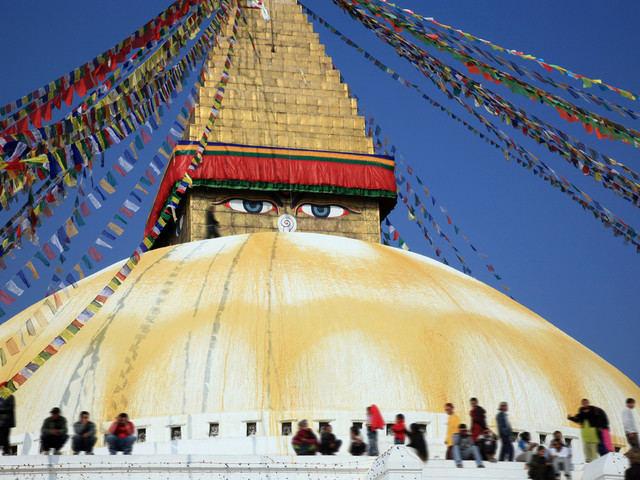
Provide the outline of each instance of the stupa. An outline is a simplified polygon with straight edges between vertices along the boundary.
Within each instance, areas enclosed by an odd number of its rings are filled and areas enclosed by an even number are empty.
[[[625,397],[640,397],[640,389],[613,366],[526,308],[484,284],[425,257],[380,245],[380,222],[395,203],[394,158],[375,155],[357,107],[295,0],[268,1],[270,21],[264,20],[261,9],[244,9],[248,28],[240,28],[226,96],[201,165],[174,220],[121,287],[87,325],[18,390],[15,438],[20,453],[36,453],[40,422],[52,406],[59,406],[70,420],[87,409],[103,431],[120,411],[128,412],[138,429],[137,452],[154,453],[180,442],[179,452],[205,448],[197,442],[216,441],[216,452],[289,454],[289,436],[297,421],[307,418],[315,428],[330,422],[336,434],[346,440],[350,425],[364,423],[366,406],[376,403],[389,423],[399,411],[411,422],[422,423],[433,446],[444,438],[446,426],[443,404],[453,401],[464,418],[469,397],[476,396],[491,414],[501,400],[509,402],[514,429],[529,431],[542,440],[558,428],[579,445],[578,432],[565,418],[586,397],[609,412],[615,444],[622,447],[621,412]],[[25,338],[26,346],[0,368],[2,378],[9,378],[54,338],[115,274],[117,265],[81,281],[37,335]],[[216,90],[206,85],[183,142],[176,147],[147,223],[149,229],[180,174],[206,122]],[[0,337],[6,342],[41,304],[36,304],[0,326]],[[210,79],[219,79],[226,52],[217,48],[210,58]]]

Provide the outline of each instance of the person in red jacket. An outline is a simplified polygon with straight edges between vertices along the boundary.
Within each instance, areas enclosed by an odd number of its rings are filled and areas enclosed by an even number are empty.
[[[368,454],[371,456],[378,456],[377,430],[385,427],[385,423],[381,414],[377,406],[376,405],[367,406],[367,420],[366,424],[369,443],[369,450]]]
[[[129,421],[129,416],[125,413],[121,413],[111,425],[107,437],[108,448],[111,455],[115,455],[118,451],[122,451],[126,455],[131,455],[133,445],[136,439],[135,432],[135,428],[133,423]]]
[[[303,420],[298,423],[299,430],[293,438],[292,441],[293,448],[297,455],[315,455],[318,445],[318,441],[316,436],[309,426],[307,420]]]
[[[405,435],[409,433],[406,428],[405,423],[404,415],[399,413],[396,417],[396,423],[390,427],[394,433],[394,444],[398,444],[403,445],[405,442]]]

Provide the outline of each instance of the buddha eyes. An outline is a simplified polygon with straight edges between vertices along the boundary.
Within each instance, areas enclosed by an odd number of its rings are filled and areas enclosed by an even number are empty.
[[[236,212],[252,214],[264,214],[272,212],[278,213],[279,209],[273,202],[266,200],[257,200],[237,198],[232,198],[215,204],[224,206]],[[303,203],[295,207],[295,215],[300,213],[313,218],[324,219],[341,217],[353,213],[360,213],[345,207],[333,204],[326,205],[309,203]]]
[[[235,211],[244,213],[257,214],[262,214],[277,211],[276,205],[268,201],[243,199],[231,199],[223,203],[223,205]]]
[[[305,215],[316,218],[334,218],[344,216],[353,212],[343,207],[336,205],[319,205],[308,203],[300,205],[296,210],[296,213],[302,212]]]

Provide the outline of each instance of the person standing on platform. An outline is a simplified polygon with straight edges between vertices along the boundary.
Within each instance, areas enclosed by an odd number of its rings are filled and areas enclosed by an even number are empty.
[[[89,420],[89,413],[83,410],[80,414],[79,421],[75,422],[73,426],[75,434],[72,439],[72,451],[74,455],[76,455],[83,451],[88,455],[93,455],[93,448],[96,442],[96,427],[94,423]]]
[[[447,429],[445,444],[447,446],[446,455],[446,460],[453,460],[453,435],[457,433],[461,422],[458,416],[454,412],[454,405],[451,403],[445,403],[445,412],[448,414]]]
[[[396,417],[396,423],[390,427],[394,434],[394,444],[404,445],[405,441],[405,435],[409,433],[406,428],[405,423],[404,415],[399,413]]]
[[[10,395],[5,398],[0,398],[0,446],[2,446],[3,455],[10,455],[10,441],[9,437],[11,428],[15,427],[15,401],[13,395]]]
[[[501,441],[501,447],[499,457],[499,461],[514,461],[513,436],[513,431],[507,414],[508,408],[507,402],[501,402],[499,406],[499,412],[496,417],[498,427],[498,431]]]
[[[61,416],[61,409],[55,406],[50,412],[51,415],[44,420],[41,430],[41,450],[44,455],[49,455],[51,449],[54,449],[54,455],[60,455],[62,447],[69,437],[67,433],[67,422],[65,417]]]
[[[596,417],[594,407],[590,405],[589,400],[583,399],[578,413],[574,416],[568,415],[568,420],[581,424],[581,437],[583,445],[585,460],[588,463],[598,458],[599,457],[598,448],[600,441],[596,427],[598,423],[598,418]]]
[[[428,459],[428,447],[422,431],[419,425],[415,423],[410,425],[410,431],[408,432],[409,438],[409,443],[406,447],[414,449],[420,459],[425,463]]]
[[[367,406],[367,420],[366,424],[369,443],[369,450],[368,454],[371,456],[379,456],[377,437],[377,430],[385,427],[385,423],[381,414],[377,406],[376,405]]]
[[[472,420],[471,425],[471,435],[474,442],[476,442],[479,435],[481,435],[487,427],[486,426],[486,411],[482,407],[478,405],[478,401],[475,397],[470,399],[471,408],[470,415]]]
[[[122,451],[124,455],[131,455],[133,446],[136,440],[134,424],[129,419],[128,415],[125,413],[121,413],[111,425],[108,432],[107,439],[108,447],[110,455],[115,455],[118,451]]]
[[[626,401],[626,407],[623,411],[623,425],[626,437],[628,441],[630,447],[639,447],[638,436],[638,431],[635,419],[633,414],[635,406],[635,400],[632,398],[628,398]]]

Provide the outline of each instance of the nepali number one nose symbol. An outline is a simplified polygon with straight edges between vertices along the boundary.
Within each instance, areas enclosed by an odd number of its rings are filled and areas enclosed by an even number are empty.
[[[296,218],[291,215],[287,214],[283,214],[278,217],[278,230],[281,232],[295,232],[297,228],[297,222]]]

